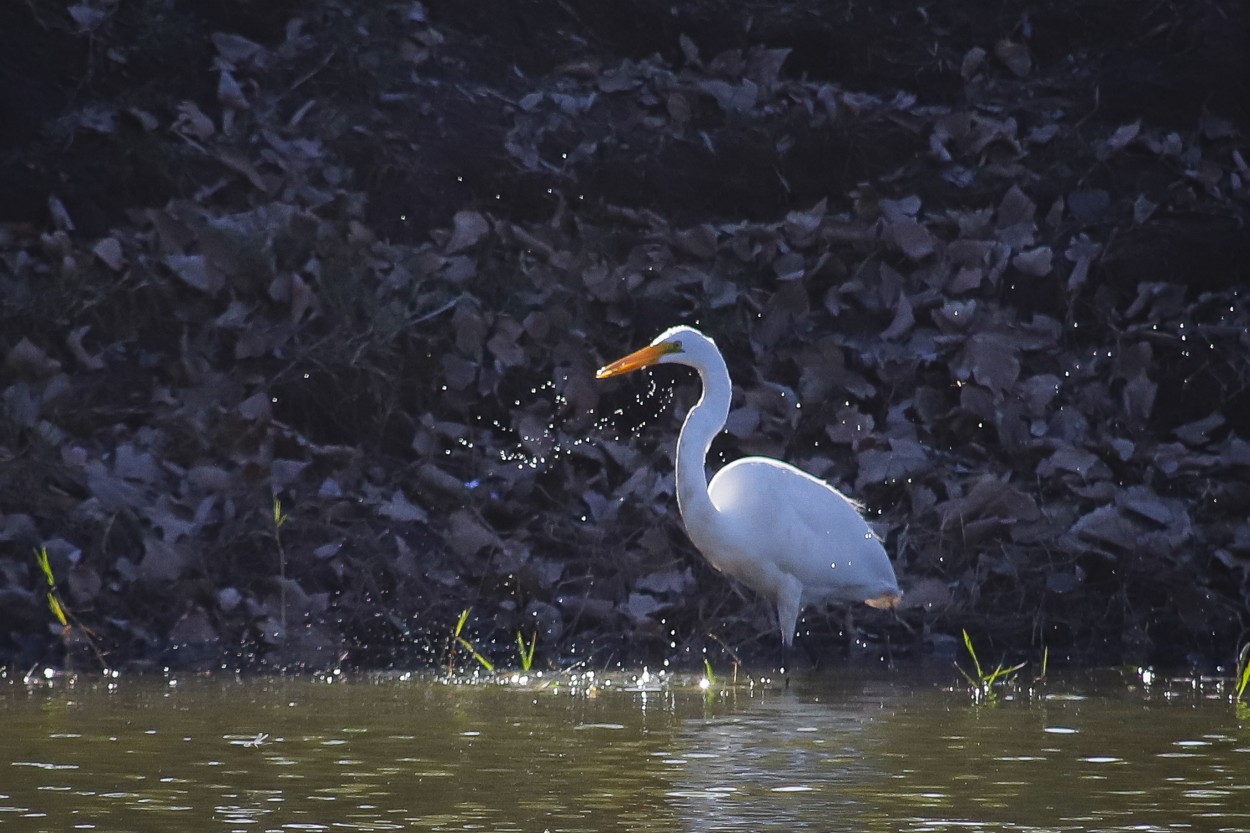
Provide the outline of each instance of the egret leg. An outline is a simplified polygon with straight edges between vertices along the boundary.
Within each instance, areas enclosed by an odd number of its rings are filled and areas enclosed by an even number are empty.
[[[786,677],[786,686],[789,686],[788,663],[802,602],[802,587],[794,577],[790,577],[779,589],[775,601],[777,608],[777,619],[781,637],[781,673]]]

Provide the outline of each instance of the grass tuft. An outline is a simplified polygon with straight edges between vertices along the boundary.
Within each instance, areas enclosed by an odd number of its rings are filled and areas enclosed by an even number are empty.
[[[55,576],[50,564],[49,555],[45,546],[41,546],[35,553],[37,563],[48,585],[46,596],[49,608],[61,627],[61,637],[68,647],[77,635],[89,647],[99,662],[102,669],[107,669],[108,665],[91,631],[77,620],[61,600]]]
[[[48,585],[47,600],[50,609],[61,625],[63,637],[68,635],[71,627],[63,607],[58,598],[55,578],[49,562],[49,557],[46,547],[40,547],[36,552],[37,562],[46,579]]]
[[[465,608],[461,613],[453,630],[448,662],[448,677],[453,676],[455,655],[457,646],[462,648],[484,669],[489,673],[494,673],[494,665],[475,649],[473,644],[467,639],[462,634],[472,608]]]
[[[1238,656],[1237,667],[1237,685],[1234,700],[1240,703],[1250,683],[1250,643],[1247,643],[1241,650]]]
[[[998,698],[993,686],[1011,680],[1019,670],[1026,666],[1024,662],[1008,667],[1000,663],[991,671],[987,673],[980,662],[970,636],[966,630],[962,630],[964,643],[974,665],[974,675],[968,672],[956,662],[956,667],[972,687],[973,698],[977,702],[994,702]]]
[[[286,552],[281,537],[281,530],[288,519],[288,515],[283,512],[280,499],[274,494],[272,505],[273,536],[279,559],[280,593],[280,619],[285,639],[287,624],[286,573],[287,559]]]
[[[522,633],[519,629],[516,634],[518,646],[518,653],[523,672],[529,672],[532,666],[533,658],[537,641],[537,631],[534,630],[528,645],[525,640]]]

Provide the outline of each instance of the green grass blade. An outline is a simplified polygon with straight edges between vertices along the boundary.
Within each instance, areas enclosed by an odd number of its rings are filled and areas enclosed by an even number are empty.
[[[488,672],[494,673],[494,665],[487,659],[478,652],[470,642],[462,637],[457,636],[458,643]]]
[[[1005,667],[999,664],[991,674],[985,680],[986,686],[991,685],[1000,678],[1006,678],[1023,668],[1027,664],[1023,662],[1010,667]]]
[[[973,660],[977,678],[980,682],[985,680],[985,676],[970,637],[965,628],[962,631],[965,647]]]
[[[523,671],[527,672],[531,669],[536,646],[537,636],[536,629],[532,634],[530,642],[527,646],[522,633],[519,629],[516,633],[520,658]]]
[[[36,552],[37,562],[47,582],[49,589],[46,595],[49,608],[63,628],[68,628],[69,624],[66,614],[56,595],[55,578],[49,562],[49,557],[46,547],[40,547]]]
[[[45,577],[49,587],[55,587],[55,581],[53,573],[49,563],[49,556],[46,547],[40,547],[36,552],[37,561]]]
[[[55,595],[51,591],[47,595],[48,604],[50,609],[63,628],[68,628],[69,624],[65,613]]]
[[[1238,664],[1240,670],[1239,675],[1239,680],[1236,692],[1235,700],[1240,702],[1248,686],[1250,686],[1250,643],[1247,643],[1242,649],[1239,655]]]

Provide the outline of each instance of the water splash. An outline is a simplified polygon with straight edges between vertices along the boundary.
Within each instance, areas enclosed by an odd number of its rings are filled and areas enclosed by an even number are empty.
[[[674,385],[670,383],[662,386],[652,377],[647,377],[647,387],[633,398],[638,408],[617,407],[607,414],[596,415],[592,409],[585,415],[593,417],[589,429],[571,432],[566,429],[573,420],[568,399],[558,391],[553,380],[530,389],[531,394],[538,396],[545,391],[551,391],[554,416],[542,425],[526,426],[524,417],[517,420],[518,426],[506,426],[496,419],[489,420],[489,425],[509,433],[519,433],[520,438],[514,447],[499,451],[499,460],[520,470],[541,470],[574,453],[582,446],[590,446],[604,441],[621,442],[636,434],[667,411],[674,397]],[[462,438],[461,444],[471,448],[471,441]]]

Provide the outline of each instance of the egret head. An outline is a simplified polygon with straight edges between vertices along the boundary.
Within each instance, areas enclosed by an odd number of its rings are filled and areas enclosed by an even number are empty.
[[[720,357],[713,341],[698,330],[688,326],[681,325],[669,329],[659,335],[648,345],[599,369],[595,378],[603,379],[641,369],[655,364],[674,363],[700,367],[710,360],[720,361]]]

